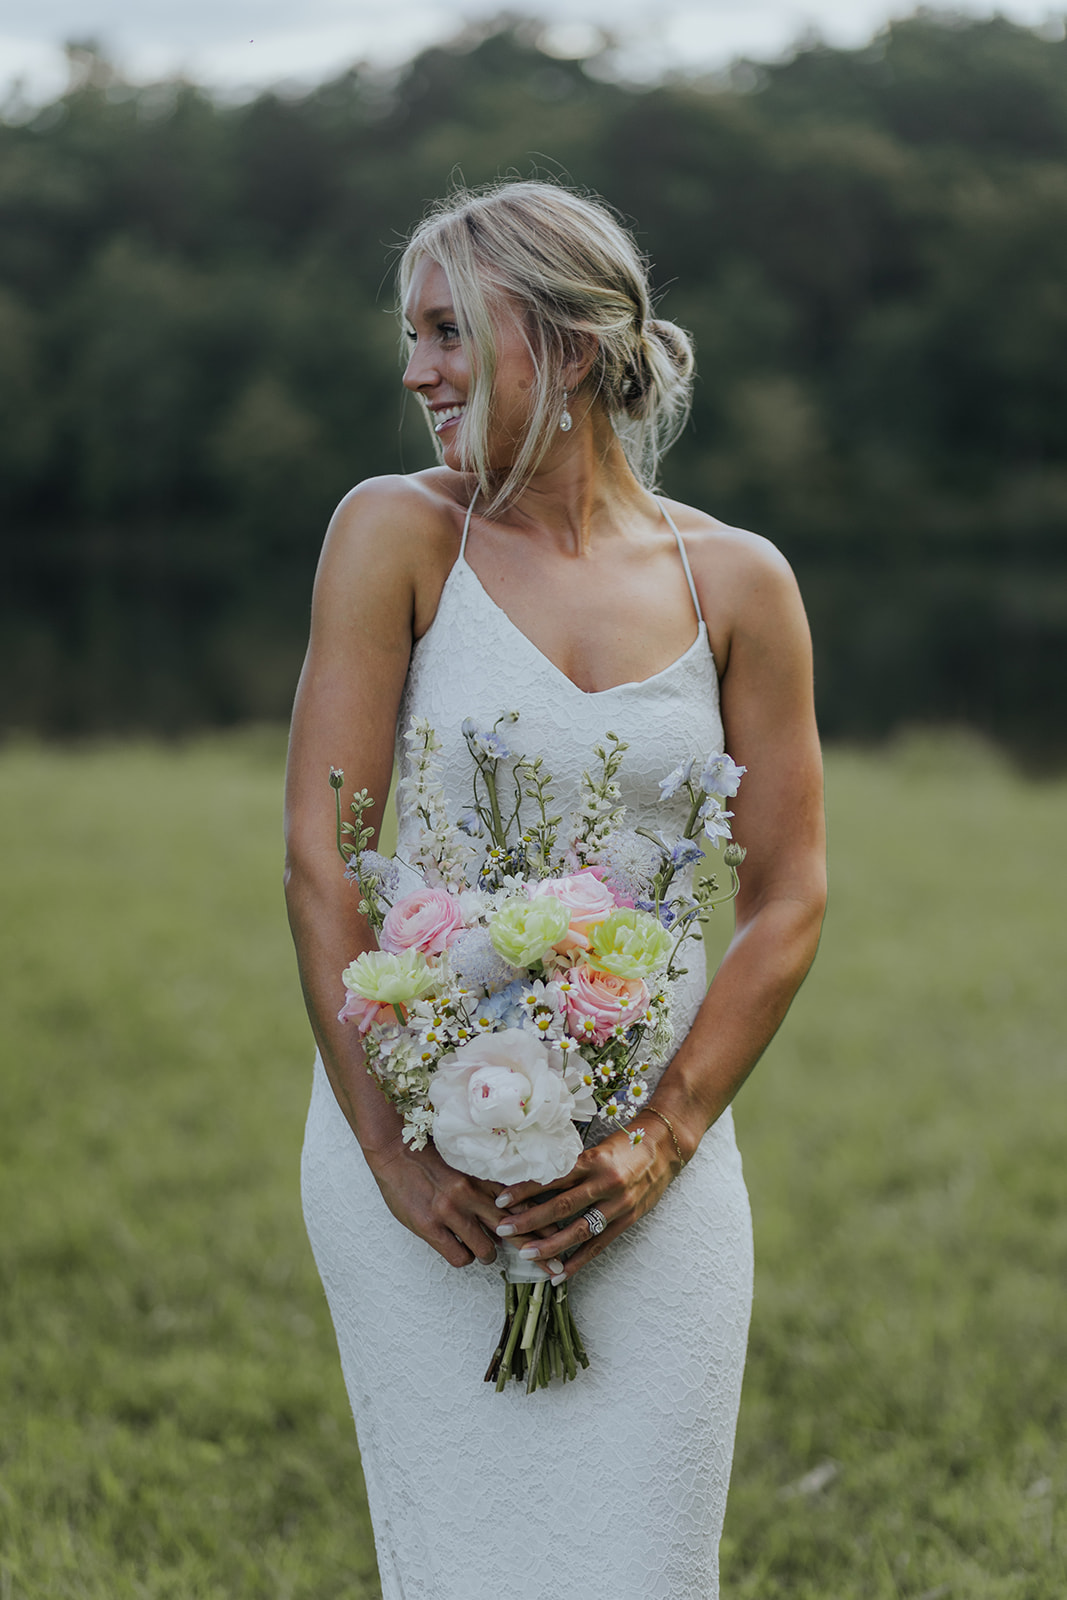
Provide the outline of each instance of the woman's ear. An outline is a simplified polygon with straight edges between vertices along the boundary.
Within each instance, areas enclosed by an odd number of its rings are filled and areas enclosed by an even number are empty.
[[[594,366],[599,352],[599,342],[594,334],[575,332],[569,338],[569,352],[562,369],[563,385],[570,394],[578,389]]]

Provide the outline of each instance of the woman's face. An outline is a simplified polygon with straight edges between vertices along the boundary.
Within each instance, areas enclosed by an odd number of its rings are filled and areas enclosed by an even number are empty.
[[[446,465],[456,470],[465,470],[457,446],[460,423],[474,380],[468,358],[462,346],[448,278],[440,265],[424,257],[414,270],[403,312],[410,353],[402,383],[420,398],[434,416],[433,428],[440,441]],[[531,417],[535,370],[517,314],[506,312],[496,322],[497,369],[493,384],[488,445],[489,467],[506,471],[526,435]]]

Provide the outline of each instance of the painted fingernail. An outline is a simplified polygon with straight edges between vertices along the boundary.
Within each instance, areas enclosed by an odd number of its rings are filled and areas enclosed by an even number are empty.
[[[528,1259],[536,1258],[539,1254],[540,1250],[540,1246],[536,1244],[528,1244],[520,1248],[519,1253],[520,1257]]]
[[[559,1286],[567,1281],[567,1274],[561,1270],[559,1273],[553,1276],[550,1281],[553,1286]]]
[[[497,1226],[495,1230],[497,1236],[504,1238],[509,1237],[515,1234],[517,1230],[512,1224],[504,1223]]]
[[[546,1268],[550,1273],[558,1275],[564,1270],[562,1261],[556,1258],[552,1258],[545,1263]]]
[[[505,1209],[512,1204],[513,1196],[509,1193],[505,1192],[497,1196],[495,1200],[496,1206],[501,1209]]]

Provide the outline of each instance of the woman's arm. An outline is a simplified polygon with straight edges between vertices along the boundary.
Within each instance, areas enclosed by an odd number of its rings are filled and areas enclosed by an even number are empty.
[[[735,932],[692,1029],[653,1099],[671,1119],[687,1156],[732,1099],[774,1035],[815,956],[826,902],[825,833],[821,758],[815,721],[810,636],[796,583],[786,561],[764,541],[753,542],[752,559],[742,565],[721,695],[726,747],[733,759],[748,769],[732,806],[734,838],[747,848],[735,910]]]
[[[310,641],[294,707],[286,785],[286,899],[311,1026],[336,1098],[394,1215],[457,1266],[495,1257],[486,1229],[498,1219],[489,1190],[449,1168],[431,1148],[415,1153],[401,1139],[402,1121],[368,1073],[356,1029],[335,1019],[344,995],[340,973],[357,954],[375,947],[374,933],[358,912],[359,895],[345,878],[335,842],[335,799],[328,781],[331,764],[344,769],[346,793],[366,787],[377,803],[367,819],[379,828],[391,777],[395,728],[420,604],[435,585],[434,608],[448,567],[449,521],[426,493],[409,481],[380,479],[361,486],[341,502],[328,531],[315,583]]]
[[[701,587],[729,609],[730,625],[715,641],[722,675],[721,692],[727,752],[747,770],[733,807],[733,837],[747,848],[732,940],[691,1029],[650,1100],[670,1122],[686,1160],[735,1095],[778,1028],[815,955],[826,899],[822,771],[814,713],[810,638],[797,587],[786,561],[763,540],[737,534],[715,551],[714,569]],[[635,1148],[620,1134],[583,1154],[558,1198],[537,1204],[535,1185],[513,1186],[508,1226],[521,1242],[544,1226],[578,1216],[538,1250],[544,1256],[579,1246],[566,1265],[570,1276],[656,1202],[681,1164],[669,1129],[657,1116],[640,1112],[634,1122],[646,1135]],[[599,1206],[609,1225],[592,1241],[580,1213]],[[693,565],[699,586],[705,551],[698,544]]]

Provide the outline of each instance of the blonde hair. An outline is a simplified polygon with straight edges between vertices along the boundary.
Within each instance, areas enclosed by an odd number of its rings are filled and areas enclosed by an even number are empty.
[[[499,509],[523,489],[541,461],[560,423],[564,367],[596,346],[596,358],[582,387],[604,404],[633,471],[645,487],[653,487],[662,455],[683,429],[689,413],[694,363],[691,339],[680,327],[654,318],[646,264],[633,239],[602,203],[549,182],[507,181],[476,191],[459,190],[436,204],[410,236],[399,265],[400,302],[404,302],[416,265],[426,257],[440,266],[449,281],[462,344],[474,377],[458,433],[461,460],[476,475],[489,512]],[[535,371],[530,422],[524,442],[505,477],[490,471],[488,437],[497,354],[496,312],[516,309]]]

